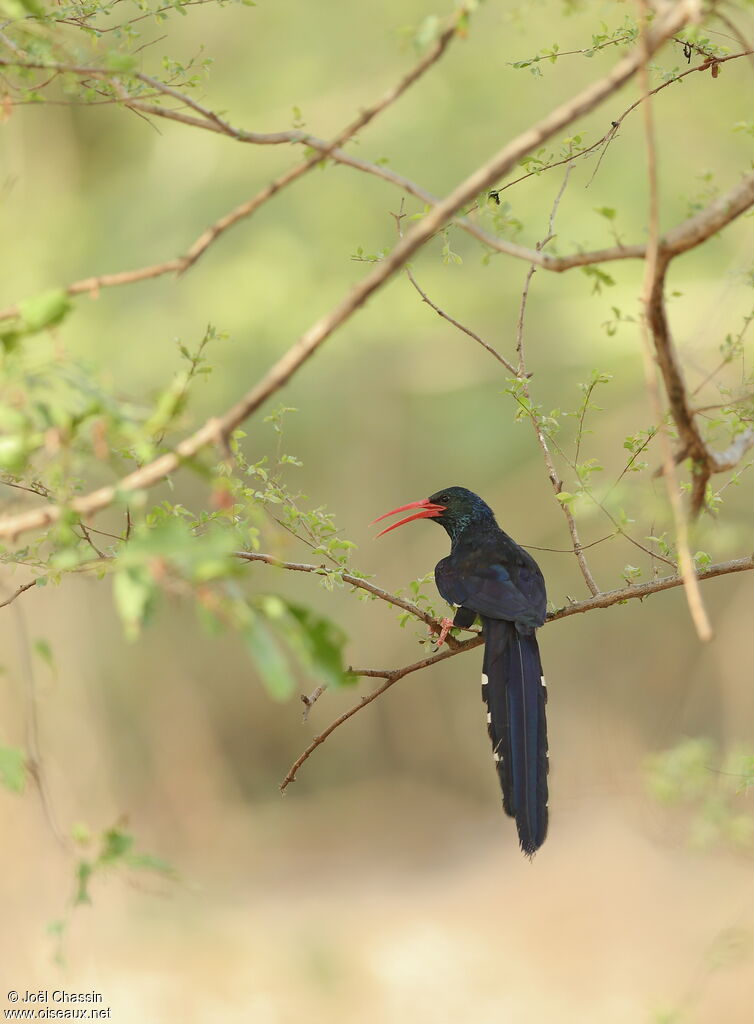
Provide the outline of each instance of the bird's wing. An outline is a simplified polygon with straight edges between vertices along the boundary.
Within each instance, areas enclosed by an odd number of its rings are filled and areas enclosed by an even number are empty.
[[[541,626],[545,616],[545,597],[541,574],[525,565],[517,567],[515,582],[509,570],[498,561],[483,566],[455,564],[453,558],[446,558],[438,564],[435,571],[436,584],[444,599],[455,605],[461,605],[489,618],[504,619],[533,627]]]

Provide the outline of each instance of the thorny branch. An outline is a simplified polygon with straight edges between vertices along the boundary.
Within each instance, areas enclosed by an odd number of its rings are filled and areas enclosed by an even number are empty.
[[[440,652],[387,674],[386,681],[332,722],[323,732],[316,736],[291,766],[280,785],[281,791],[285,791],[289,784],[294,781],[300,768],[316,749],[339,727],[405,676],[480,646],[483,642],[483,637],[474,637],[459,644],[457,649]],[[632,584],[621,589],[599,593],[584,601],[571,604],[548,615],[546,624],[574,615],[623,603],[632,599],[640,599],[659,592],[685,585],[681,575],[675,574],[640,584]],[[717,576],[754,569],[754,556],[747,557],[713,565],[695,576],[700,582]]]

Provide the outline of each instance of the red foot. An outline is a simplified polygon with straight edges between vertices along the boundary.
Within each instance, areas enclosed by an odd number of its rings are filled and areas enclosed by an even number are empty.
[[[452,619],[445,617],[441,620],[441,630],[438,638],[436,642],[438,647],[442,646],[445,641],[448,634],[454,624]]]

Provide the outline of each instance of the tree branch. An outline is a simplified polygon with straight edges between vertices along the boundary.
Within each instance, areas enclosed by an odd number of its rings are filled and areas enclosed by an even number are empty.
[[[679,487],[670,439],[664,420],[656,374],[651,352],[650,329],[654,338],[658,360],[666,359],[669,367],[672,362],[672,354],[662,301],[664,274],[668,258],[660,255],[658,177],[652,101],[649,96],[649,62],[651,54],[648,42],[648,20],[650,12],[647,0],[640,0],[644,20],[641,33],[643,60],[641,68],[641,82],[646,101],[643,106],[649,192],[649,217],[647,251],[642,296],[645,315],[641,322],[646,386],[658,424],[664,468],[664,478],[674,520],[679,566],[690,613],[700,640],[707,643],[712,637],[712,630],[701,595],[689,546],[688,529]],[[657,329],[665,330],[663,339],[658,336]],[[661,325],[657,320],[658,314],[662,321]]]
[[[441,200],[407,178],[387,168],[354,157],[333,143],[299,130],[270,133],[256,133],[238,129],[189,97],[166,86],[161,91],[168,91],[202,115],[198,118],[176,110],[143,103],[137,99],[122,101],[135,110],[222,134],[237,141],[258,145],[298,144],[317,150],[321,161],[326,156],[338,163],[382,179],[432,207],[437,206]],[[556,273],[597,263],[645,257],[645,245],[620,246],[557,257],[490,235],[467,218],[453,217],[454,224],[494,251],[535,264]],[[72,297],[85,293],[96,293],[102,288],[131,284],[172,273],[182,273],[199,257],[191,255],[202,240],[210,236],[201,253],[227,228],[252,212],[264,201],[261,194],[228,214],[200,236],[186,255],[138,269],[88,277],[72,283],[65,290]],[[0,58],[0,66],[24,66],[60,70],[81,74],[89,73],[112,78],[115,72],[102,68],[90,68],[74,65],[57,65]],[[548,166],[555,167],[585,155],[600,146],[616,132],[612,126],[608,134],[588,149]],[[688,70],[652,91],[657,92],[691,73],[706,70],[707,66],[699,66]],[[18,304],[0,309],[0,321],[20,315]],[[276,191],[295,178],[305,172],[297,169],[277,185]],[[747,55],[750,50],[718,59],[720,63]],[[615,123],[619,124],[642,100],[628,108]],[[507,188],[533,175],[527,173],[502,187]],[[707,237],[734,218],[736,213],[708,232]],[[669,239],[664,242],[674,251],[681,240]],[[156,87],[165,85],[144,75],[143,79]],[[214,230],[228,218],[230,222],[220,231]],[[532,146],[550,137],[550,133],[534,142]],[[686,247],[700,243],[691,241]],[[697,217],[704,218],[705,210]],[[244,213],[246,205],[252,208]],[[686,1],[694,7],[693,0]]]
[[[316,736],[291,766],[280,785],[282,792],[295,780],[299,770],[317,748],[339,727],[405,676],[480,646],[484,641],[483,637],[474,637],[459,644],[456,650],[442,651],[390,673],[383,684],[331,723],[323,732]],[[600,593],[584,601],[572,604],[548,615],[546,624],[574,615],[623,603],[632,599],[642,599],[652,594],[681,586],[685,583],[679,574],[669,576],[641,584],[635,584],[616,590]],[[697,580],[702,581],[722,575],[754,569],[754,555],[710,566],[707,570],[696,574]]]
[[[556,497],[563,491],[563,485],[555,465],[539,416],[532,403],[525,358],[524,339],[524,324],[530,284],[537,267],[532,264],[527,273],[522,293],[517,329],[518,375],[521,380],[521,390],[526,402],[523,407],[532,425],[543,456],[548,476],[553,487]],[[573,551],[584,579],[590,592],[594,595],[600,591],[588,565],[573,513],[566,503],[558,502],[566,519],[573,546]],[[558,208],[568,182],[573,165],[569,165],[552,207],[546,236],[537,245],[537,251],[543,250],[554,236],[554,226]]]
[[[487,351],[514,376],[518,376],[518,371],[492,346],[485,341],[475,332],[448,314],[429,298],[427,294],[418,283],[408,262],[404,268],[409,281],[424,302],[439,316],[458,330],[474,340]],[[403,237],[402,222],[405,215],[403,211],[404,204],[402,199],[399,214],[391,214],[395,220],[399,239]]]
[[[112,504],[118,494],[154,486],[206,446],[223,440],[274,393],[279,390],[331,335],[341,326],[441,228],[463,207],[511,168],[526,153],[599,104],[636,73],[641,55],[631,54],[623,58],[608,75],[583,90],[512,141],[464,180],[411,229],[395,247],[334,309],[319,320],[275,363],[263,378],[221,417],[208,420],[201,428],[181,442],[173,452],[167,453],[111,485],[72,500],[68,508],[81,516],[91,515]],[[647,46],[652,53],[698,12],[698,0],[680,0],[662,16],[657,18],[647,34]],[[0,519],[0,537],[14,538],[25,532],[51,524],[60,518],[62,507],[52,506]]]
[[[69,296],[98,291],[103,287],[127,284],[172,273],[181,274],[190,268],[218,237],[241,220],[248,218],[261,206],[283,189],[321,163],[396,101],[440,59],[457,33],[458,23],[466,8],[461,8],[424,57],[392,88],[375,103],[361,112],[359,116],[330,141],[314,148],[314,153],[304,161],[280,175],[252,198],[236,207],[205,230],[182,257],[135,270],[87,278],[69,285],[66,290]],[[240,138],[240,134],[215,113],[164,83],[140,72],[134,72],[133,77],[170,96],[179,99],[201,115],[202,119],[196,125],[206,127],[210,124],[223,133]],[[0,66],[7,65],[50,69],[80,75],[107,77],[113,79],[113,72],[106,69],[64,64],[48,64],[32,61],[22,63],[0,59]],[[0,320],[20,315],[19,307],[15,305],[0,311]],[[124,105],[144,112],[144,108],[126,99]],[[163,108],[151,107],[149,113],[164,113]]]
[[[322,565],[287,562],[265,553],[241,551],[237,551],[233,554],[240,559],[251,562],[259,562],[287,570],[310,573],[325,576],[332,576],[342,579],[344,583],[367,592],[377,598],[402,609],[425,623],[435,634],[441,631],[441,623],[417,605],[382,589],[361,577]],[[452,649],[460,644],[454,637],[448,636],[446,641]]]
[[[15,601],[21,595],[36,585],[36,580],[32,580],[31,582],[21,585],[14,591],[12,595],[0,603],[0,608],[6,607]]]

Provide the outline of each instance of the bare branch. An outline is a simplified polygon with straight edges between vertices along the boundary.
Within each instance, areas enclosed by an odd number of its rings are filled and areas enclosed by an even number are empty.
[[[688,401],[687,391],[667,320],[664,298],[664,286],[668,261],[660,255],[651,269],[652,277],[647,285],[649,292],[645,300],[647,321],[651,330],[657,362],[663,379],[673,417],[679,432],[682,448],[678,456],[670,455],[673,468],[682,458],[691,457],[693,464],[693,483],[691,501],[692,516],[696,516],[703,505],[707,484],[711,471],[708,465],[706,445],[700,433]],[[663,472],[668,480],[668,461],[669,441],[661,421],[660,432],[665,438],[663,465]],[[650,271],[650,264],[648,260],[648,275]]]
[[[747,451],[754,447],[754,429],[749,429],[738,435],[724,451],[710,454],[714,464],[714,472],[723,472],[735,468]]]
[[[308,719],[311,709],[318,699],[320,698],[327,688],[325,684],[319,684],[310,695],[301,694],[300,698],[305,707],[302,715],[302,719],[305,723]]]
[[[6,607],[15,601],[21,595],[36,585],[36,580],[32,580],[31,582],[21,585],[14,591],[12,595],[0,603],[0,608]]]
[[[300,144],[319,152],[319,162],[327,156],[334,161],[385,180],[430,206],[438,206],[440,200],[405,177],[387,168],[359,159],[341,149],[338,141],[328,142],[299,130],[271,133],[255,133],[237,129],[196,101],[147,76],[137,73],[136,77],[178,98],[202,116],[196,117],[171,109],[148,104],[135,98],[124,102],[133,109],[225,135],[237,141],[259,145]],[[225,230],[255,210],[268,198],[263,192],[227,215],[205,232],[186,255],[134,270],[93,276],[73,283],[66,288],[67,294],[97,293],[101,288],[126,285],[172,273],[184,272],[201,253],[191,256],[202,240],[201,252]],[[467,218],[448,218],[492,250],[538,265],[557,273],[576,267],[629,258],[644,258],[646,246],[638,245],[612,248],[557,257],[490,235]],[[113,71],[102,68],[23,61],[0,58],[0,66],[33,67],[113,78]],[[582,109],[576,111],[553,130],[538,136],[520,152],[521,156],[601,101],[605,96],[599,96]],[[617,83],[608,85],[612,92],[636,71],[635,58],[622,60],[615,70],[621,77]],[[686,22],[695,6],[694,0],[686,0],[673,15]],[[276,191],[305,172],[301,166],[278,179]],[[557,166],[590,152],[615,133],[615,127],[609,133],[587,150],[552,165]],[[15,304],[0,310],[0,320],[19,316],[19,307]],[[665,37],[659,26],[653,46],[658,49]],[[718,63],[747,55],[741,53],[718,59]],[[673,81],[705,68],[690,68]],[[515,159],[497,174],[498,178],[514,165]],[[524,175],[507,184],[506,188],[532,175]],[[622,115],[617,124],[638,104],[634,104]],[[378,105],[380,111],[385,107],[386,96]],[[667,87],[668,81],[652,92]],[[221,231],[215,229],[227,220]],[[404,89],[411,74],[402,83]]]
[[[487,351],[510,372],[513,376],[517,376],[517,370],[492,346],[485,341],[475,332],[458,321],[443,310],[432,301],[418,283],[408,262],[404,268],[406,274],[410,282],[421,298],[423,302],[430,306],[440,317],[474,340]],[[402,200],[400,212],[392,215],[395,220],[399,238],[403,238],[402,221],[404,217]]]
[[[208,420],[201,428],[181,442],[173,452],[167,453],[111,485],[72,500],[69,507],[80,516],[89,516],[112,504],[119,493],[151,487],[176,470],[182,461],[192,458],[206,446],[222,441],[274,393],[279,390],[331,335],[341,326],[441,228],[466,204],[509,170],[527,152],[600,103],[636,73],[640,60],[636,53],[622,59],[604,79],[590,85],[512,141],[463,181],[444,199],[428,212],[378,265],[329,313],[316,322],[271,368],[263,378],[221,417]],[[647,34],[647,46],[652,53],[698,12],[698,0],[681,0],[655,21]],[[16,537],[24,532],[51,524],[60,518],[62,507],[52,506],[0,519],[0,537]]]
[[[362,697],[359,703],[351,708],[341,715],[319,735],[315,737],[306,749],[293,764],[280,784],[280,789],[283,793],[288,785],[295,780],[298,770],[317,748],[341,725],[363,708],[375,700],[400,679],[407,675],[453,656],[463,650],[470,649],[482,643],[481,638],[474,638],[455,650],[445,650],[391,673],[382,685],[369,694]]]
[[[704,241],[730,219],[738,216],[754,203],[754,173],[747,176],[733,191],[669,234],[657,252],[648,295],[645,299],[647,318],[652,334],[657,362],[661,372],[671,411],[681,442],[681,450],[672,457],[673,466],[687,457],[692,460],[692,487],[690,505],[692,517],[696,517],[704,506],[707,485],[711,474],[732,469],[754,442],[749,431],[739,436],[724,453],[717,454],[710,450],[695,419],[698,410],[693,410],[669,327],[664,296],[667,269],[672,257]],[[663,473],[667,474],[667,461],[663,459]]]
[[[663,458],[665,483],[674,519],[679,564],[690,613],[700,640],[707,643],[712,637],[712,628],[705,610],[689,547],[688,528],[678,483],[671,443],[662,413],[662,407],[651,348],[650,328],[654,337],[658,360],[666,359],[670,365],[671,347],[662,301],[664,273],[668,260],[660,256],[658,177],[652,101],[649,96],[649,73],[648,66],[651,55],[647,22],[649,11],[647,0],[640,0],[644,20],[641,35],[643,58],[640,74],[642,87],[646,100],[643,106],[644,126],[647,154],[647,169],[650,200],[647,251],[642,296],[645,314],[641,324],[646,385],[658,425]],[[665,329],[663,338],[656,332]],[[662,324],[656,319],[661,314]],[[685,397],[682,384],[681,393]]]
[[[68,295],[73,296],[86,292],[96,293],[103,287],[129,284],[171,273],[181,274],[191,267],[218,237],[241,220],[246,219],[284,188],[307,173],[341,147],[396,101],[440,59],[455,36],[463,9],[453,19],[424,57],[392,88],[375,103],[361,112],[359,116],[330,141],[314,148],[314,153],[303,162],[282,174],[249,200],[241,204],[207,228],[182,257],[132,271],[92,277],[73,283],[66,290]],[[202,120],[193,122],[198,126],[212,125],[224,134],[241,138],[231,126],[212,111],[162,82],[140,72],[135,72],[134,77],[155,89],[183,102],[201,115]],[[89,76],[113,78],[113,72],[103,68],[88,68],[77,65],[55,64],[27,61],[22,63],[0,59],[0,66],[9,64],[31,68],[48,68],[63,72]],[[131,101],[126,95],[124,105],[149,113],[164,115],[163,107],[147,107]],[[15,305],[0,311],[0,320],[20,315],[19,307]]]
[[[299,769],[317,748],[339,727],[405,676],[480,646],[484,642],[482,637],[475,637],[461,643],[457,649],[444,651],[396,670],[388,675],[384,683],[339,717],[321,733],[317,735],[291,766],[280,786],[282,792],[295,780]],[[675,574],[642,584],[635,584],[616,590],[600,593],[584,601],[572,604],[548,615],[547,624],[573,615],[610,607],[634,599],[642,599],[652,594],[685,585],[681,575]],[[695,574],[698,580],[703,581],[722,575],[740,572],[754,569],[754,555],[710,566],[707,570]],[[383,676],[383,672],[369,674]]]

